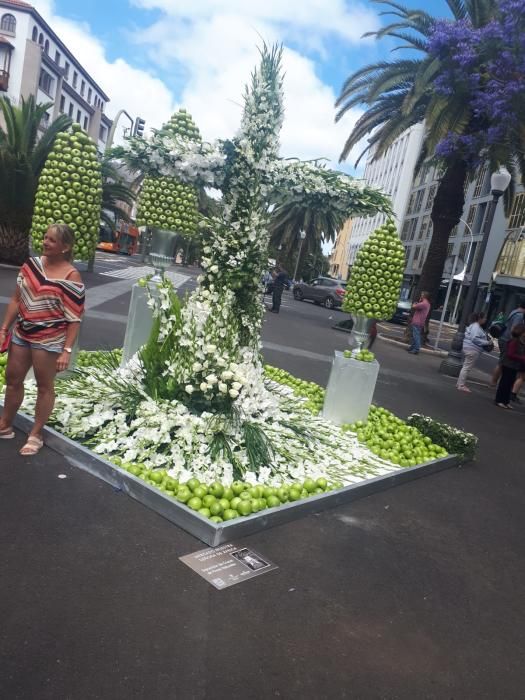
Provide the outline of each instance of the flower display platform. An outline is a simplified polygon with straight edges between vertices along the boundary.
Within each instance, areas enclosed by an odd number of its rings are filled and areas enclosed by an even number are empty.
[[[460,461],[454,454],[412,467],[404,468],[393,468],[391,472],[381,476],[362,480],[334,491],[264,510],[242,518],[216,524],[185,505],[165,495],[159,490],[97,455],[88,449],[51,428],[46,428],[44,432],[45,445],[63,456],[74,466],[92,474],[149,508],[210,546],[215,547],[226,542],[295,520],[307,515],[348,503],[407,482],[459,465]],[[20,412],[14,422],[16,428],[27,431],[31,428],[32,418]]]

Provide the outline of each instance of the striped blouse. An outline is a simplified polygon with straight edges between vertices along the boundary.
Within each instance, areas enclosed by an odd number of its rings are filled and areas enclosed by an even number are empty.
[[[47,279],[41,257],[35,257],[28,260],[20,269],[17,281],[19,292],[19,298],[16,334],[21,338],[30,342],[37,342],[43,345],[50,345],[64,344],[66,335],[67,323],[80,322],[84,311],[85,289],[83,284],[65,279],[61,280]]]

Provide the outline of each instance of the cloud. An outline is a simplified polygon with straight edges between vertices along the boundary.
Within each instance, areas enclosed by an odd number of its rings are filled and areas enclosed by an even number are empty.
[[[283,67],[285,74],[285,120],[281,136],[282,156],[309,159],[325,156],[335,168],[346,137],[360,114],[359,110],[352,110],[339,125],[334,123],[335,90],[320,77],[319,66],[324,62],[325,69],[336,59],[333,46],[350,45],[354,48],[363,33],[378,27],[376,14],[357,3],[350,4],[340,0],[218,0],[133,0],[129,3],[142,10],[156,10],[157,20],[127,33],[135,51],[142,50],[141,64],[149,60],[149,70],[133,66],[124,56],[130,56],[129,47],[123,46],[123,56],[108,60],[103,45],[87,24],[60,16],[56,11],[53,0],[34,0],[33,4],[111,99],[107,112],[111,118],[121,108],[146,120],[147,129],[161,126],[176,108],[183,105],[191,112],[205,138],[231,137],[237,130],[240,122],[243,90],[258,59],[258,47],[263,41],[284,43]],[[355,159],[356,149],[348,159],[348,170]]]
[[[44,18],[111,100],[107,108],[107,115],[112,118],[119,109],[126,109],[133,118],[140,116],[144,118],[149,126],[160,124],[168,119],[174,109],[175,101],[173,94],[163,81],[151,73],[134,67],[121,57],[112,62],[106,57],[103,44],[95,37],[87,24],[67,19],[57,14],[52,0],[33,0],[32,4]],[[129,126],[129,122],[122,118],[122,127]]]
[[[318,71],[317,60],[336,61],[337,57],[331,54],[333,42],[357,43],[364,32],[378,28],[377,15],[357,3],[350,5],[342,0],[259,0],[148,0],[133,0],[133,5],[162,13],[158,20],[134,33],[134,41],[148,51],[150,60],[162,70],[170,69],[181,77],[180,102],[189,109],[207,139],[231,136],[238,128],[242,106],[242,91],[258,58],[257,48],[263,40],[267,43],[282,42],[285,46],[283,59],[285,104],[285,120],[281,137],[283,155],[304,158],[326,157],[335,166],[345,141],[361,111],[351,110],[339,124],[334,124],[334,104],[336,97],[333,87],[323,82]],[[356,149],[347,160],[350,165],[360,150]]]

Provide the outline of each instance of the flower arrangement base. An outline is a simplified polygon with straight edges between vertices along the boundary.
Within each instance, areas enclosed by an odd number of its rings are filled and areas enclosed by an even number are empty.
[[[139,478],[105,460],[81,445],[50,428],[44,430],[44,439],[47,446],[63,456],[73,465],[101,479],[175,524],[206,544],[213,547],[320,511],[342,505],[415,479],[460,465],[458,456],[452,455],[409,468],[394,467],[379,477],[355,479],[354,483],[339,489],[273,508],[268,508],[257,513],[230,521],[216,524],[185,505],[165,495]],[[28,432],[34,421],[20,412],[14,420],[15,427]]]
[[[123,349],[121,366],[125,366],[137,352],[148,340],[150,336],[153,324],[153,318],[152,311],[148,303],[150,296],[157,296],[158,292],[158,284],[161,280],[160,276],[157,280],[153,279],[149,281],[148,285],[149,289],[137,283],[133,284]]]
[[[326,391],[322,417],[338,425],[353,423],[357,421],[366,421],[372,400],[379,370],[379,364],[376,360],[366,363],[351,357],[346,359],[341,351],[336,350]]]

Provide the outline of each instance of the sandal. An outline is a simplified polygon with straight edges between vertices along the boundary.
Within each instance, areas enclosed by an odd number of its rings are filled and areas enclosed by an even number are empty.
[[[44,444],[43,440],[35,436],[29,436],[27,440],[25,445],[20,449],[19,453],[23,456],[33,456],[37,454],[43,446]]]
[[[471,391],[467,386],[463,385],[461,386],[456,386],[457,390],[467,393],[471,393]]]
[[[0,439],[11,439],[15,437],[15,433],[12,428],[13,427],[6,427],[8,428],[4,428],[0,429]]]
[[[502,403],[496,403],[495,405],[498,407],[508,410],[512,410],[512,408],[510,405]]]

